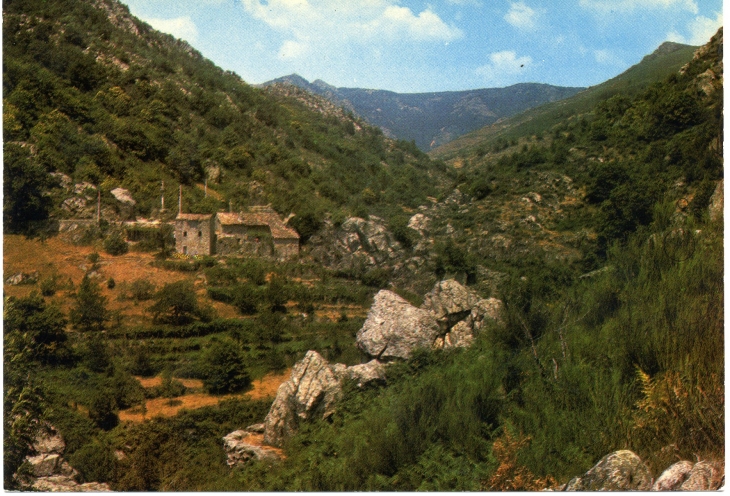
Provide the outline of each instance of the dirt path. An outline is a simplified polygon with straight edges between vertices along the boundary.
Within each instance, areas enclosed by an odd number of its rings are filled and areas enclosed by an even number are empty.
[[[190,393],[176,398],[155,398],[146,401],[146,411],[143,415],[142,408],[138,406],[119,412],[119,421],[140,422],[157,416],[170,417],[175,415],[183,409],[195,409],[215,405],[224,400],[234,398],[248,398],[255,400],[275,397],[278,387],[291,376],[291,368],[281,373],[271,374],[253,381],[251,390],[243,394],[215,396],[199,392]],[[154,387],[161,384],[162,379],[158,377],[152,378],[137,378],[144,388]],[[192,388],[202,388],[202,381],[191,379],[178,379],[187,387]]]

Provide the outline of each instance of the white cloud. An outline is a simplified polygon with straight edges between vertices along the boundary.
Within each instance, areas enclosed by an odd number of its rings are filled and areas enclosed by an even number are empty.
[[[605,49],[601,50],[595,50],[594,55],[595,59],[599,64],[608,65],[624,66],[625,65],[621,59],[609,50]]]
[[[693,45],[705,45],[723,24],[723,13],[716,13],[715,19],[710,18],[703,16],[698,16],[688,23],[687,28],[688,36],[684,36],[674,31],[670,32],[667,36],[667,40],[671,41]]]
[[[530,56],[526,56],[518,57],[515,51],[506,50],[506,51],[495,52],[489,55],[490,63],[484,65],[477,68],[475,72],[493,84],[504,84],[515,76],[527,72],[533,61]]]
[[[579,3],[581,7],[596,11],[602,14],[613,12],[631,12],[637,9],[673,9],[677,8],[689,11],[696,14],[699,10],[695,0],[580,0]]]
[[[463,37],[463,31],[446,23],[429,8],[417,14],[408,8],[397,5],[394,0],[363,0],[356,2],[342,2],[338,0],[267,0],[241,0],[246,12],[288,38],[279,51],[279,57],[291,59],[312,53],[338,49],[347,44],[368,44],[386,42],[447,42]]]
[[[176,37],[187,41],[194,44],[198,38],[198,31],[196,26],[189,16],[181,17],[168,19],[152,18],[144,18],[142,19],[155,29],[172,35]]]
[[[528,6],[523,2],[519,2],[515,3],[512,3],[510,9],[504,17],[507,22],[518,29],[531,30],[535,28],[538,15],[536,11]]]

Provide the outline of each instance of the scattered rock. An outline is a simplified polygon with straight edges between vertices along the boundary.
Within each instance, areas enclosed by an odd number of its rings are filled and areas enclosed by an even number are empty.
[[[227,456],[227,462],[228,466],[240,466],[251,460],[278,460],[282,458],[281,450],[268,446],[262,444],[262,435],[259,433],[253,433],[246,430],[238,430],[228,434],[223,438],[224,446]]]
[[[381,290],[376,295],[363,327],[357,333],[357,346],[370,356],[380,360],[407,359],[415,348],[430,348],[440,333],[439,326],[436,320],[429,311],[415,307],[393,292],[386,290]]]
[[[651,489],[653,491],[677,491],[683,483],[688,477],[693,467],[693,463],[689,461],[681,461],[674,464],[664,471],[655,481]]]
[[[4,283],[11,286],[26,284],[35,284],[38,280],[39,275],[37,271],[32,273],[28,274],[20,272],[7,278]]]
[[[263,423],[256,423],[258,424],[253,424],[245,428],[246,431],[252,433],[263,434],[265,430],[265,424]]]
[[[722,217],[724,204],[724,180],[721,179],[718,183],[714,192],[711,197],[708,209],[709,211],[710,219],[714,221],[719,219]]]
[[[634,452],[627,450],[620,450],[607,455],[585,474],[570,481],[565,488],[566,491],[626,491],[631,490],[648,491],[651,487],[652,477],[648,468]]]
[[[60,172],[53,172],[49,174],[55,179],[58,180],[60,186],[65,189],[69,189],[72,183],[72,178]]]

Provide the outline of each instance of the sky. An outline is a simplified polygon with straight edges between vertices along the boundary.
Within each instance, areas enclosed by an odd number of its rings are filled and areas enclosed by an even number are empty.
[[[522,82],[537,82],[565,86],[593,86],[622,73],[667,40],[699,46],[707,42],[722,24],[723,0],[306,0],[122,0],[134,15],[159,30],[183,39],[220,67],[235,72],[251,85],[295,73],[311,81],[319,79],[335,86],[380,89],[409,93],[503,87]]]

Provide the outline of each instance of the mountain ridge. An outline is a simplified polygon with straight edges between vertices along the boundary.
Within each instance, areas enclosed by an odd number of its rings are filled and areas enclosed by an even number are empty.
[[[435,92],[402,93],[378,89],[336,87],[320,79],[310,82],[298,74],[292,74],[263,83],[264,87],[285,84],[293,85],[326,98],[363,118],[371,124],[380,127],[387,136],[408,141],[413,140],[420,149],[427,151],[487,124],[491,124],[502,118],[510,116],[540,104],[560,100],[585,89],[581,87],[564,87],[540,83],[520,83],[502,88],[488,88]]]

